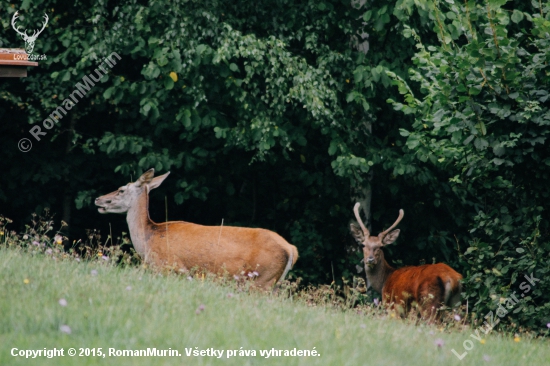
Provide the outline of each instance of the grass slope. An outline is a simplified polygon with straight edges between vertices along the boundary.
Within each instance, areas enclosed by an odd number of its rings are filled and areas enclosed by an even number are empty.
[[[0,249],[0,365],[262,365],[478,365],[482,364],[507,365],[547,365],[550,360],[550,349],[547,342],[523,340],[519,343],[497,335],[486,336],[483,344],[468,337],[471,332],[442,333],[434,327],[414,326],[400,320],[357,315],[354,311],[341,312],[321,307],[312,308],[288,299],[262,294],[237,293],[234,288],[205,280],[189,280],[184,276],[162,276],[136,268],[119,268],[98,263],[80,263],[73,261],[55,261],[43,255],[33,256],[14,249]],[[110,348],[135,350],[155,347],[159,349],[177,349],[182,357],[69,357],[66,352],[70,346],[77,349],[99,347],[105,352]],[[211,349],[256,350],[257,356],[227,358],[226,353],[219,359],[212,357],[186,357],[185,348]],[[28,359],[10,356],[13,347],[21,349],[65,348],[65,357]],[[314,349],[321,354],[317,357],[260,357],[259,349]],[[462,344],[466,339],[473,340],[474,347],[461,362],[451,351],[452,347],[464,353]],[[69,325],[71,334],[60,332],[60,325]],[[65,307],[58,303],[63,297],[68,302]],[[437,338],[445,342],[441,347],[436,344]],[[489,357],[488,363],[482,358]]]

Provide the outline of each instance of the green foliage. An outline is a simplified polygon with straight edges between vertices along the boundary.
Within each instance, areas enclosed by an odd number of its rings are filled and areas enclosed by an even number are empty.
[[[494,1],[486,7],[469,2],[464,4],[442,3],[432,10],[441,45],[425,47],[412,29],[407,33],[416,39],[419,50],[413,59],[415,67],[410,70],[411,81],[416,84],[423,97],[419,99],[404,79],[390,73],[404,98],[404,103],[391,101],[396,109],[414,116],[413,128],[400,130],[406,141],[411,164],[425,165],[434,170],[447,172],[448,182],[440,192],[451,196],[450,200],[460,203],[460,211],[454,212],[455,221],[469,221],[470,236],[465,239],[471,244],[465,256],[467,278],[466,297],[471,300],[479,316],[484,316],[493,305],[490,296],[507,296],[528,272],[543,277],[550,269],[548,255],[550,248],[547,181],[550,176],[548,143],[550,118],[550,109],[547,102],[550,83],[547,64],[550,53],[548,6],[523,6],[511,11],[500,6],[506,2]],[[547,324],[550,301],[547,281],[543,281],[525,300],[528,305],[516,308],[510,317],[512,324],[541,329]],[[453,25],[456,19],[464,26],[458,28]]]

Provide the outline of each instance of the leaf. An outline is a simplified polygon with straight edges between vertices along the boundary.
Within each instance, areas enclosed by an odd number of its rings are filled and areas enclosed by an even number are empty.
[[[239,68],[238,67],[235,63],[231,63],[229,66],[230,70],[234,72],[239,72]]]
[[[524,16],[523,12],[517,10],[513,10],[513,12],[511,18],[511,19],[514,23],[518,23],[523,20]]]
[[[500,8],[500,7],[505,4],[510,0],[488,0],[488,3],[491,8],[494,9]]]
[[[331,155],[331,156],[335,154],[338,148],[338,144],[336,142],[332,141],[330,144],[328,151],[329,155]]]
[[[522,248],[516,248],[516,252],[520,253],[520,254],[525,252],[526,251]]]
[[[479,121],[479,122],[476,126],[477,129],[480,130],[482,135],[485,136],[487,133],[486,127],[483,121]]]
[[[372,11],[370,10],[366,11],[363,15],[363,19],[366,23],[367,22],[371,19],[372,15]]]
[[[486,139],[480,138],[479,137],[474,140],[474,146],[479,150],[483,150],[487,148],[489,144],[488,143]]]
[[[166,90],[170,90],[173,89],[174,85],[174,82],[172,78],[164,78],[164,86]]]
[[[469,137],[465,139],[463,143],[464,145],[468,145],[476,136],[474,135],[470,135]]]
[[[113,90],[114,92],[114,87],[109,87],[111,88],[106,89],[104,93],[103,92],[103,96],[105,99],[109,99],[111,97]]]

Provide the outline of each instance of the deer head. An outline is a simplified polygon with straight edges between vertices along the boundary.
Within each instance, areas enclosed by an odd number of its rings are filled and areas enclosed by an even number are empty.
[[[47,15],[48,14],[44,14],[44,22],[40,31],[35,30],[31,36],[28,35],[26,29],[24,33],[19,30],[19,26],[16,27],[15,23],[19,16],[17,10],[13,15],[11,23],[14,30],[19,34],[20,34],[25,42],[25,49],[28,54],[31,54],[33,51],[36,39],[42,32],[45,28],[47,24],[49,19]]]
[[[150,190],[157,188],[167,177],[171,173],[169,172],[157,177],[154,177],[155,169],[150,169],[143,174],[137,181],[121,187],[115,191],[105,195],[96,198],[95,203],[98,208],[99,213],[105,214],[106,213],[127,213],[130,208],[134,205],[142,194],[148,194]]]
[[[377,236],[371,236],[368,229],[365,226],[360,217],[359,210],[360,204],[358,201],[354,207],[354,213],[360,227],[352,223],[350,226],[351,232],[356,241],[363,249],[365,266],[371,269],[384,261],[383,253],[381,249],[384,246],[393,243],[398,238],[400,231],[399,229],[393,230],[399,223],[402,219],[404,215],[402,208],[399,212],[399,216],[395,223],[389,228],[381,233]]]

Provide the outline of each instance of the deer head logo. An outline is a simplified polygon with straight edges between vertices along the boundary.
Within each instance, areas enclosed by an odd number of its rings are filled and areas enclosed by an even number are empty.
[[[34,48],[35,42],[37,38],[42,32],[46,26],[49,20],[48,16],[44,13],[44,22],[40,31],[34,30],[33,35],[29,36],[26,29],[24,33],[19,30],[19,26],[16,27],[15,23],[19,16],[18,12],[14,12],[11,23],[14,30],[19,34],[20,34],[25,42],[25,49],[28,54],[32,53]]]

